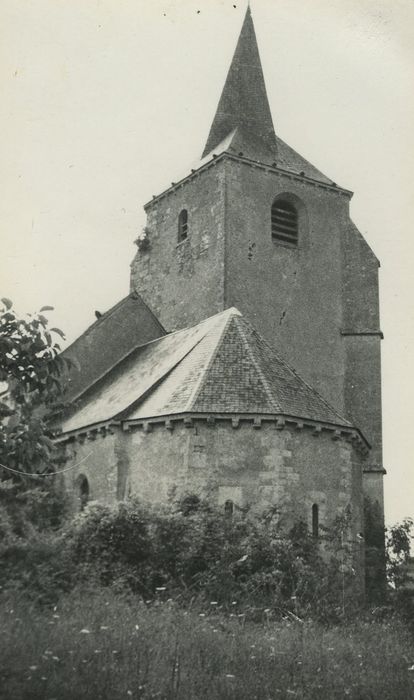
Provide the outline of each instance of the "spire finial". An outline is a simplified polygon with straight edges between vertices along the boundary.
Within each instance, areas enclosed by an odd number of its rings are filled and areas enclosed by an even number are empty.
[[[203,153],[203,157],[210,153],[234,131],[230,146],[235,149],[254,159],[269,162],[276,160],[277,150],[276,139],[264,79],[249,2],[236,48],[206,145]]]

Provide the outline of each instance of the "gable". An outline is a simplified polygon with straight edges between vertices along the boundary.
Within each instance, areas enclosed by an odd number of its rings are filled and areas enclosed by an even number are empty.
[[[113,366],[114,366],[134,348],[143,345],[156,338],[163,336],[166,332],[161,324],[138,294],[132,293],[123,299],[105,313],[68,347],[62,352],[63,356],[74,361],[75,365],[70,372],[65,400],[71,402],[81,395],[88,389]]]

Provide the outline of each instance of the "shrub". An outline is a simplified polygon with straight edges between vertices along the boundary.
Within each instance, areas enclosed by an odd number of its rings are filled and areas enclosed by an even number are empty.
[[[232,519],[209,503],[188,496],[179,502],[161,507],[147,507],[135,500],[113,506],[90,504],[66,530],[65,543],[72,566],[88,578],[95,577],[101,584],[110,585],[120,581],[133,591],[147,598],[159,594],[160,590],[167,590],[169,595],[186,602],[201,597],[229,607],[236,600],[248,609],[270,607],[281,611],[291,610],[298,615],[315,614],[324,619],[336,619],[350,610],[354,585],[353,575],[342,570],[333,545],[335,538],[326,536],[323,556],[315,539],[309,535],[305,526],[301,522],[285,534],[276,516],[266,513],[257,517],[247,513]]]

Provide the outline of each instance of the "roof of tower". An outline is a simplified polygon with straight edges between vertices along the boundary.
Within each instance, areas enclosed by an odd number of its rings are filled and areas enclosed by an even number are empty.
[[[214,316],[193,327],[169,334],[134,350],[84,395],[77,410],[63,421],[62,432],[69,432],[113,420],[137,421],[160,417],[187,414],[242,414],[281,415],[348,428],[353,426],[297,374],[239,313],[237,309],[232,308]]]
[[[161,194],[153,197],[145,206],[150,206],[159,197],[178,186],[189,177],[207,165],[215,158],[228,154],[257,162],[283,172],[291,173],[337,189],[336,184],[296,151],[275,134],[251,12],[248,7],[236,48],[202,156],[183,167],[176,175],[174,182],[162,189]],[[338,187],[342,192],[352,196],[351,192]]]
[[[270,109],[267,96],[263,73],[250,7],[248,7],[235,51],[202,157],[213,151],[233,130],[237,129],[238,148],[248,157],[252,157],[260,160],[276,160],[277,154],[277,143]]]

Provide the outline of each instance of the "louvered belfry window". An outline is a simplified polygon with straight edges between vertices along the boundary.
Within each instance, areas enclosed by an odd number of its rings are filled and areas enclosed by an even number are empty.
[[[298,214],[296,208],[291,202],[284,200],[275,200],[272,206],[271,215],[271,230],[273,240],[279,241],[293,245],[297,245],[298,241]]]

